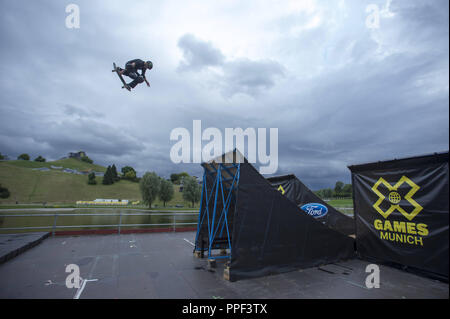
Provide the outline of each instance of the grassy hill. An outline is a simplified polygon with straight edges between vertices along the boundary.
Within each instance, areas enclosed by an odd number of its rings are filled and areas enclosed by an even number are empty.
[[[102,185],[102,177],[97,177],[97,185],[87,185],[88,176],[83,175],[79,175],[67,173],[53,169],[46,171],[31,170],[35,168],[55,166],[73,169],[80,171],[91,170],[102,172],[106,171],[105,167],[80,161],[76,159],[65,159],[56,161],[40,163],[40,162],[18,160],[14,161],[4,161],[0,162],[0,184],[9,189],[11,196],[7,199],[0,199],[0,204],[13,204],[17,201],[20,204],[43,203],[57,203],[74,204],[79,200],[93,200],[97,198],[106,198],[127,199],[131,201],[141,200],[141,196],[138,183],[125,180],[122,180],[111,185]],[[173,200],[166,205],[183,205],[188,208],[188,203],[184,202],[177,186],[175,186],[175,195]],[[161,207],[163,202],[156,201],[155,204]]]

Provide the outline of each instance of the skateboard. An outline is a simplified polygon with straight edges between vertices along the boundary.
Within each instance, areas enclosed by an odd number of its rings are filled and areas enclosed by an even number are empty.
[[[122,88],[126,88],[129,91],[131,91],[131,89],[129,85],[127,85],[127,84],[123,78],[121,74],[119,74],[120,68],[115,65],[117,64],[113,63],[113,68],[112,72],[116,72],[118,76],[123,84]]]

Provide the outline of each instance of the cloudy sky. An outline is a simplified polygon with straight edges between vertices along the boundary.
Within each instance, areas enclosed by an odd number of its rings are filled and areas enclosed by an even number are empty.
[[[0,4],[1,78],[0,95],[0,152],[14,158],[25,152],[34,157],[41,155],[49,160],[58,159],[72,151],[84,150],[95,162],[103,165],[134,166],[140,174],[153,170],[163,177],[183,170],[199,176],[203,173],[199,164],[173,164],[170,158],[170,131],[182,126],[192,132],[193,120],[202,120],[202,128],[278,128],[278,170],[276,174],[294,173],[313,189],[333,186],[338,179],[350,183],[349,165],[449,150],[449,2],[445,0],[365,0],[317,1],[311,0],[203,1],[120,1],[2,0]],[[121,65],[134,58],[154,61],[154,68],[147,72],[151,87],[142,84],[130,93],[122,88],[119,79],[111,71],[113,61]],[[70,29],[66,27],[66,6],[71,3],[78,5],[80,12],[80,28]]]

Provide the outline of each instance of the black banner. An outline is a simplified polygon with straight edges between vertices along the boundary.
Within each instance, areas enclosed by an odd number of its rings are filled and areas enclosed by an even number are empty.
[[[327,226],[340,232],[346,235],[351,235],[355,234],[355,224],[354,219],[341,213],[321,199],[316,195],[294,175],[285,175],[283,176],[272,177],[267,179],[272,185],[278,191],[296,204],[301,210],[310,215]]]
[[[449,193],[448,151],[447,153],[353,166],[348,167],[352,173],[352,178],[356,227],[356,239],[357,251],[360,256],[384,262],[394,263],[429,275],[448,280],[449,264],[448,248],[449,244]]]

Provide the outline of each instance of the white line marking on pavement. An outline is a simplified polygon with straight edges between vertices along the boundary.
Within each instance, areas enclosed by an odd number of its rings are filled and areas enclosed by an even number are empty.
[[[195,246],[195,244],[185,238],[184,237],[184,241],[185,241],[192,245],[193,246]]]
[[[79,298],[85,287],[87,282],[96,281],[98,281],[98,279],[90,279],[92,280],[83,279],[82,281],[82,285],[77,291],[73,299],[79,299]]]

